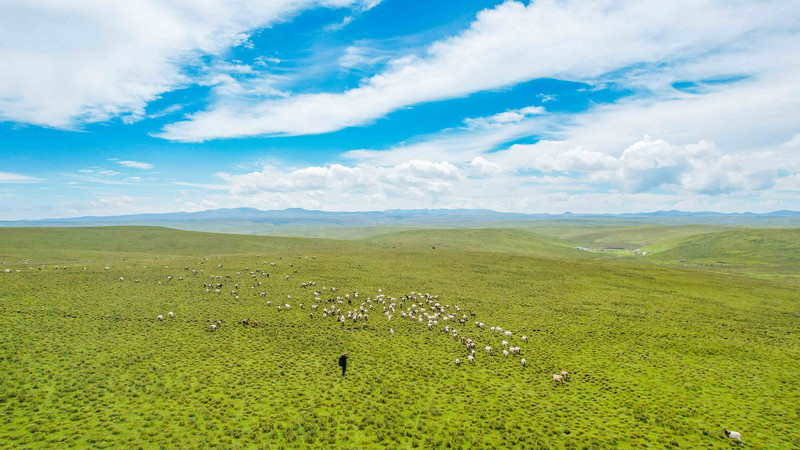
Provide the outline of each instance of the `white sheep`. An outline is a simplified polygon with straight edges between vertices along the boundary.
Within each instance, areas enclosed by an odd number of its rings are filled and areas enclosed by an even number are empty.
[[[173,317],[174,319],[174,314],[171,310],[168,314],[168,317],[172,319]]]
[[[554,372],[553,375],[553,381],[556,383],[564,383],[562,376]]]
[[[162,321],[163,319],[163,315],[158,315],[157,318],[158,321]]]
[[[503,339],[502,344],[504,347],[509,345],[510,344],[506,341],[504,340]]]
[[[510,331],[505,331],[505,335],[509,337],[510,337],[514,334]]]
[[[527,336],[523,336],[521,337],[522,341],[527,343],[528,339]]]
[[[562,369],[560,370],[561,374],[561,375],[564,380],[568,380],[569,376],[569,373],[566,371]]]
[[[468,358],[468,362],[473,364],[475,363],[475,359],[473,355],[469,355]]]
[[[521,359],[521,361],[520,361],[523,367],[527,366],[526,365],[526,361],[525,359]]]
[[[506,358],[507,357],[509,356],[509,352],[507,350],[503,350],[503,354]]]
[[[737,440],[742,444],[741,435],[739,432],[727,430],[725,426],[722,426],[723,432],[724,432],[726,436],[726,440],[732,439]]]
[[[458,366],[460,366],[461,362],[459,358],[456,358],[455,363]]]
[[[487,353],[491,354],[492,352],[492,348],[490,346],[486,346],[485,349]]]
[[[393,333],[395,333],[393,329],[390,329],[390,334],[393,335],[395,334]]]
[[[210,331],[212,331],[212,332],[216,330],[217,326],[216,324],[211,324],[209,327]]]

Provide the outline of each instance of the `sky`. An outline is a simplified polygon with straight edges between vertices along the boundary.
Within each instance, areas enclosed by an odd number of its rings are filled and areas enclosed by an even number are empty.
[[[2,0],[0,4],[0,221],[252,207],[267,210],[293,207],[334,211],[454,208],[478,208],[525,213],[619,213],[663,210],[753,212],[800,209],[800,4],[795,0],[672,0],[668,2],[597,0],[566,1],[376,0],[128,0],[106,1]]]

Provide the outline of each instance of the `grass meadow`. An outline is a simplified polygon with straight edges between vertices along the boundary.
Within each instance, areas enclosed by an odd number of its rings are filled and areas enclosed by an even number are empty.
[[[622,447],[729,448],[720,426],[739,431],[748,448],[800,448],[800,289],[791,277],[790,260],[772,261],[770,255],[754,254],[780,270],[782,277],[751,276],[743,271],[703,270],[677,261],[715,259],[698,248],[714,249],[732,230],[687,236],[680,230],[661,259],[599,257],[572,249],[570,243],[523,230],[408,231],[348,241],[213,234],[144,227],[0,229],[0,448],[266,447],[283,448],[603,448]],[[476,314],[454,328],[477,343],[476,365],[466,364],[467,350],[438,324],[434,330],[396,314],[389,321],[375,302],[366,323],[321,318],[325,300],[358,292],[360,298],[337,306],[344,311],[376,297],[379,291],[394,299],[415,292],[439,296],[438,302]],[[798,231],[790,230],[775,243],[775,236],[756,234],[779,252],[797,242]],[[502,356],[502,339],[521,347],[521,356]],[[346,379],[340,374],[336,359],[345,349],[350,357]],[[563,368],[572,375],[565,385],[554,385],[551,373]],[[203,283],[222,283],[221,294],[207,293]],[[514,332],[512,339],[488,330],[495,325]],[[757,264],[744,253],[733,264]],[[244,318],[259,320],[259,327],[240,325]],[[223,324],[212,333],[208,326],[217,319]],[[316,288],[323,301],[314,302]]]

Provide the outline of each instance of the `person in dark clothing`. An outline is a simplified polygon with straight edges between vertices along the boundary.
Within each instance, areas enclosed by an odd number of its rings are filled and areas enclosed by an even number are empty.
[[[345,374],[347,363],[347,354],[348,353],[344,352],[343,353],[339,359],[339,366],[341,367],[342,371],[342,376],[345,376]]]

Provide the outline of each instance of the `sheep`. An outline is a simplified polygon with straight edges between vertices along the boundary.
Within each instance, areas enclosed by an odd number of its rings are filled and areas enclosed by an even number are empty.
[[[214,331],[216,330],[217,326],[216,324],[212,324],[209,326],[209,330],[213,332]]]
[[[527,336],[523,336],[521,337],[522,341],[527,343],[528,339]]]
[[[507,357],[509,356],[509,352],[507,350],[503,350],[503,354],[506,358]]]
[[[514,334],[510,331],[505,331],[505,335],[509,337],[510,337]]]
[[[553,379],[554,383],[564,383],[562,376],[554,372],[553,375]]]
[[[461,362],[459,358],[456,358],[455,363],[458,366],[460,366]]]
[[[486,346],[485,349],[487,353],[491,354],[492,352],[492,348],[490,346]]]
[[[468,362],[474,364],[475,364],[475,359],[473,355],[469,355],[468,358]]]
[[[726,440],[732,439],[737,440],[742,444],[741,435],[739,432],[727,430],[725,426],[722,426],[723,432],[724,432],[726,436]]]
[[[521,359],[521,361],[520,361],[523,367],[527,366],[526,365],[526,361],[525,359]]]
[[[504,347],[509,345],[510,344],[506,341],[504,340],[503,339],[502,344]]]
[[[121,276],[119,279],[120,282],[124,281],[124,278]]]
[[[393,333],[395,333],[393,329],[390,329],[390,334],[393,335],[395,334]]]
[[[174,314],[171,310],[168,314],[168,316],[170,319],[174,318]]]
[[[157,318],[158,321],[162,321],[163,319],[163,315],[158,315]]]
[[[566,371],[562,369],[560,369],[561,375],[564,380],[568,380],[569,378],[569,373]]]

